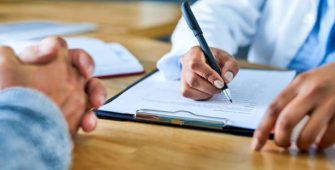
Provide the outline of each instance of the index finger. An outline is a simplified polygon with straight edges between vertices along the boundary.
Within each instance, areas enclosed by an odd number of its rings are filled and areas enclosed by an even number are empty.
[[[45,64],[50,62],[57,58],[58,54],[59,53],[61,49],[63,49],[67,50],[67,46],[66,41],[59,37],[52,37],[44,39],[38,44],[26,47],[18,56],[24,63],[33,64]]]
[[[95,65],[94,66],[94,62],[91,56],[85,51],[81,49],[70,49],[69,52],[69,57],[72,65],[76,67],[79,71],[81,75],[82,75],[87,79],[91,77],[93,73]]]
[[[200,60],[196,62],[192,62],[188,68],[189,69],[196,74],[208,81],[217,88],[220,89],[222,89],[224,85],[224,81],[221,76],[206,63],[205,60]],[[203,55],[202,57],[204,57]]]
[[[239,70],[239,66],[236,60],[231,55],[226,52],[221,50],[216,50],[218,51],[212,50],[213,54],[216,58],[216,60],[221,70],[221,75],[226,82],[229,83],[230,83],[237,74]]]
[[[295,89],[293,84],[291,83],[285,90],[281,92],[271,104],[267,110],[259,126],[255,131],[253,136],[252,149],[257,151],[261,149],[265,144],[269,137],[269,136],[275,125],[279,115],[281,112],[285,107],[296,95]]]

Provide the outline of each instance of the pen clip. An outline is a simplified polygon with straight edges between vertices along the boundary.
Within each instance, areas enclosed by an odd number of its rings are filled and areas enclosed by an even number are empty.
[[[182,14],[186,22],[189,27],[193,32],[195,36],[200,35],[198,34],[202,34],[202,31],[192,11],[189,3],[188,0],[186,0],[182,3],[181,8]]]

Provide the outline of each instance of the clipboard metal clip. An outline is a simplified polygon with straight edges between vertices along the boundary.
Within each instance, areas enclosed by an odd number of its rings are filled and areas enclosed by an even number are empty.
[[[161,110],[145,109],[140,109],[136,111],[135,119],[141,121],[146,121],[158,123],[172,124],[177,125],[183,126],[187,126],[203,128],[221,130],[226,126],[228,125],[229,121],[228,119],[224,118],[220,118],[202,115],[198,115],[189,111],[180,110],[176,111],[165,111]],[[190,117],[183,116],[180,114],[186,114],[184,113],[191,115]]]

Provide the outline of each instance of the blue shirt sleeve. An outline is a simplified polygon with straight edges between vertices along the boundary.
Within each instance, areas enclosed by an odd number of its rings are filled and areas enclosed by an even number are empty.
[[[0,163],[1,169],[68,169],[70,165],[72,144],[70,136],[68,132],[68,127],[59,108],[44,95],[37,91],[25,88],[15,87],[0,92],[0,152]]]
[[[334,44],[335,36],[335,12],[333,4],[334,4],[334,0],[320,0],[319,3],[318,13],[316,22],[312,30],[307,38],[300,48],[297,53],[293,58],[287,68],[295,70],[299,73],[307,71],[328,63],[335,61],[334,55],[335,47],[335,42]]]

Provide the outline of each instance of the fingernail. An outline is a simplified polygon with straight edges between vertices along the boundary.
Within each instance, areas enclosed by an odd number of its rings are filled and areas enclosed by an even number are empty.
[[[223,82],[219,80],[215,80],[214,82],[214,86],[219,89],[222,89],[224,87],[224,83]]]
[[[253,138],[252,141],[251,145],[251,149],[255,151],[259,151],[260,149],[260,143],[258,139],[257,138]]]
[[[228,83],[232,81],[234,77],[233,73],[229,71],[224,74],[224,78],[228,81]]]

